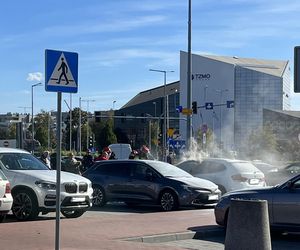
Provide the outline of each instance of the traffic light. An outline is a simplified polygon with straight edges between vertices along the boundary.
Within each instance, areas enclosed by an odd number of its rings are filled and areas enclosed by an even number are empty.
[[[192,108],[193,114],[197,114],[197,103],[198,102],[194,101],[192,103]]]
[[[93,146],[93,136],[89,136],[89,143],[88,141],[89,148],[92,148]]]

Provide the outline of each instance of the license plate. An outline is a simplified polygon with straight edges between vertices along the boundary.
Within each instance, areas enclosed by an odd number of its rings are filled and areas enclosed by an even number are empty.
[[[73,197],[71,200],[71,202],[81,202],[85,201],[85,197]]]
[[[250,179],[249,182],[249,184],[254,185],[259,184],[260,180],[258,179]]]
[[[209,195],[208,198],[208,200],[218,200],[218,195]]]

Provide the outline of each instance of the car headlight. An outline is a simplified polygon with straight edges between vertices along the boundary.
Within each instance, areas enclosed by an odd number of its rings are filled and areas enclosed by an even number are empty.
[[[52,182],[42,181],[36,181],[35,183],[38,187],[48,190],[56,190],[56,184]]]
[[[183,189],[190,192],[194,191],[200,193],[210,194],[211,192],[207,190],[204,190],[198,187],[196,187],[190,186],[186,184],[183,184],[181,185]]]

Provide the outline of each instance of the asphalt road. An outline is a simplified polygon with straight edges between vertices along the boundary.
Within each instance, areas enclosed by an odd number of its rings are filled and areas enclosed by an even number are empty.
[[[157,237],[161,235],[173,236],[174,234],[204,231],[211,230],[220,229],[214,221],[213,209],[199,209],[189,208],[167,213],[160,211],[159,207],[151,207],[139,206],[131,208],[122,203],[107,204],[102,208],[93,208],[81,217],[76,219],[66,219],[62,217],[61,222],[61,238],[60,243],[61,249],[172,249],[224,249],[224,242],[225,238],[224,234],[209,234],[205,237],[193,239],[192,237],[180,240],[167,240],[165,243],[158,240],[154,243],[145,243],[128,241],[129,238],[136,237]],[[19,222],[11,215],[8,216],[5,222],[0,224],[1,231],[0,238],[0,248],[5,245],[5,249],[11,250],[54,249],[55,243],[55,213],[51,213],[46,215],[41,215],[36,221],[23,222]],[[289,235],[272,235],[272,248],[277,250],[286,249],[299,249],[300,243],[300,238],[298,234],[291,234]]]

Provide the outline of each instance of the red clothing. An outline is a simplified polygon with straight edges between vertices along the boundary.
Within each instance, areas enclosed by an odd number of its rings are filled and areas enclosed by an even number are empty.
[[[93,160],[96,161],[107,160],[109,159],[105,156],[101,155],[102,156],[99,156]]]

